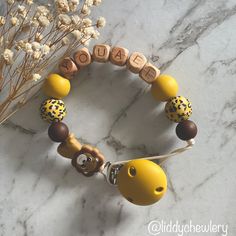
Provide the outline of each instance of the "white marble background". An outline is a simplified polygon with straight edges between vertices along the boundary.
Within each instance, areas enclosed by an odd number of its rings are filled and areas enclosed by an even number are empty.
[[[69,162],[56,153],[57,146],[47,138],[47,124],[39,119],[38,109],[43,97],[38,98],[22,110],[0,128],[0,236],[53,236],[134,235],[139,236],[148,235],[147,224],[153,220],[178,221],[184,225],[191,220],[196,224],[208,224],[211,220],[217,224],[228,224],[228,235],[232,236],[236,235],[236,205],[235,170],[236,158],[235,154],[236,132],[236,0],[230,0],[116,0],[106,0],[95,14],[107,17],[108,26],[104,29],[99,42],[106,42],[113,45],[118,44],[126,47],[133,51],[141,51],[165,72],[175,76],[180,86],[180,93],[191,99],[194,111],[191,119],[198,123],[199,130],[195,147],[188,152],[168,161],[164,167],[168,175],[169,185],[167,194],[159,203],[149,207],[140,207],[131,204],[121,197],[116,188],[108,185],[100,178],[86,178],[80,175],[71,167]],[[111,65],[94,64],[73,80],[73,88],[69,97],[65,99],[68,110],[68,115],[65,120],[76,135],[84,142],[97,145],[110,161],[121,160],[156,153],[165,153],[184,144],[175,137],[175,125],[167,120],[163,112],[164,104],[157,103],[151,96],[144,82],[125,70]],[[223,235],[220,232],[197,235]],[[177,235],[164,233],[160,235]],[[186,233],[191,236],[196,234]]]

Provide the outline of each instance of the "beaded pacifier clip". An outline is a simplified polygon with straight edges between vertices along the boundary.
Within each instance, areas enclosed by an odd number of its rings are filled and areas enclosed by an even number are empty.
[[[67,57],[63,59],[59,66],[61,75],[57,74],[52,74],[48,76],[43,85],[43,89],[45,93],[49,98],[42,103],[40,109],[42,118],[50,123],[48,134],[51,140],[60,143],[57,150],[60,155],[71,160],[72,166],[80,173],[87,177],[92,176],[96,173],[100,173],[104,175],[108,183],[112,185],[117,186],[121,194],[130,202],[137,205],[150,205],[160,200],[167,190],[167,179],[164,171],[160,166],[165,160],[175,155],[190,149],[194,144],[194,138],[197,133],[197,125],[192,121],[188,120],[192,113],[192,107],[190,101],[186,98],[182,96],[177,96],[178,89],[178,85],[175,79],[168,75],[160,75],[159,69],[147,61],[146,57],[142,54],[138,52],[134,52],[129,55],[129,51],[125,48],[121,47],[111,47],[104,44],[94,45],[92,55],[87,48],[80,49],[74,54],[72,58]],[[61,99],[69,94],[70,90],[70,79],[82,68],[94,62],[104,63],[109,61],[113,64],[119,66],[125,66],[132,72],[139,75],[140,78],[151,85],[151,92],[154,98],[159,101],[166,102],[165,111],[167,118],[174,122],[178,123],[176,127],[176,133],[179,138],[187,143],[185,147],[179,148],[168,154],[159,156],[146,157],[130,160],[121,161],[112,163],[104,160],[106,159],[97,148],[87,144],[83,145],[76,139],[74,134],[69,132],[67,125],[62,121],[66,113],[65,104]],[[153,162],[153,160],[158,160],[159,165]]]

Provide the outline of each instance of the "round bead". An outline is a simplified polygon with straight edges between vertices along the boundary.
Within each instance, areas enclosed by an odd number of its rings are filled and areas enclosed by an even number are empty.
[[[166,104],[165,108],[165,112],[167,116],[170,120],[178,123],[184,120],[186,120],[191,116],[192,112],[192,107],[190,101],[186,98],[182,96],[178,96],[169,100]]]
[[[166,101],[170,99],[171,97],[175,97],[177,95],[178,89],[178,85],[175,79],[169,75],[160,75],[160,76],[156,78],[156,80],[152,83],[151,92],[154,98],[158,100],[159,101]]]
[[[57,122],[63,120],[66,114],[66,110],[64,102],[62,100],[54,99],[47,99],[42,103],[40,108],[40,112],[42,119],[51,122]]]
[[[48,130],[48,135],[52,141],[57,142],[64,142],[67,138],[69,134],[69,130],[66,124],[62,122],[53,122],[50,126]]]
[[[117,182],[118,188],[121,194],[129,201],[134,204],[139,205],[150,205],[156,202],[162,198],[166,191],[167,187],[167,179],[165,174],[161,167],[155,163],[151,161],[143,159],[136,159],[138,160],[133,160],[126,163],[122,166],[117,176]]]
[[[192,121],[188,120],[183,120],[185,121],[181,121],[176,127],[176,133],[178,137],[179,138],[186,141],[192,139],[196,136],[197,132],[197,128],[196,124]]]
[[[50,97],[60,99],[68,95],[70,91],[70,82],[68,79],[64,78],[57,74],[50,74],[47,79],[44,81],[43,90],[46,95]]]

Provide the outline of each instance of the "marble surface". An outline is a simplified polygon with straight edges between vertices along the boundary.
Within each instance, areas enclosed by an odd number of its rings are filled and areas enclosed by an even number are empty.
[[[123,235],[148,235],[148,225],[151,220],[178,221],[183,224],[191,220],[199,224],[208,224],[210,220],[215,223],[228,225],[228,235],[232,236],[236,235],[236,189],[235,185],[236,177],[235,171],[236,159],[235,153],[236,131],[236,0],[151,0],[147,1],[137,0],[129,1],[125,0],[113,1],[105,0],[95,14],[105,16],[108,23],[99,40],[113,45],[118,44],[126,47],[133,51],[141,51],[165,73],[175,76],[180,86],[179,93],[191,99],[194,111],[191,119],[198,124],[199,132],[193,149],[165,163],[164,168],[168,176],[169,185],[167,195],[158,203],[148,207],[134,206],[121,197],[117,189],[109,185],[100,177],[86,178],[78,174],[68,161],[56,153],[57,144],[51,143],[47,136],[47,125],[39,117],[38,110],[40,103],[44,98],[40,96],[19,112],[0,128],[0,236],[48,236]],[[175,125],[167,120],[163,111],[164,105],[153,100],[145,83],[125,70],[111,65],[94,64],[81,72],[72,83],[73,88],[69,97],[65,99],[68,110],[68,115],[65,120],[73,131],[83,142],[95,145],[103,152],[107,159],[112,161],[132,158],[157,153],[166,153],[184,144],[175,137]],[[217,232],[198,235],[222,235],[222,232]],[[160,235],[177,235],[164,233]]]

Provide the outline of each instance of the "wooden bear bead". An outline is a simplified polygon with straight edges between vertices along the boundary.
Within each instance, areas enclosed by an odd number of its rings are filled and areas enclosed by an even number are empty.
[[[147,62],[147,61],[146,57],[142,54],[138,52],[133,52],[129,58],[127,62],[127,68],[132,72],[136,74],[140,72],[142,70],[144,66]]]
[[[87,48],[81,48],[83,49],[79,49],[76,53],[75,51],[74,58],[75,62],[79,67],[83,67],[88,65],[91,64],[92,61],[90,52],[89,51]]]
[[[109,59],[110,50],[110,46],[108,45],[102,44],[98,44],[100,45],[95,45],[93,49],[93,54],[92,56],[94,60],[95,61],[104,63],[108,61]]]
[[[68,57],[65,58],[60,62],[59,67],[60,72],[64,75],[74,75],[77,71],[78,73],[78,69],[76,65],[72,59]]]
[[[75,138],[74,134],[69,134],[69,135],[65,141],[58,146],[57,151],[61,156],[72,159],[76,153],[77,153],[81,150],[82,146],[79,141]]]
[[[128,57],[129,52],[128,49],[121,47],[113,47],[110,54],[110,62],[115,65],[122,66],[124,66],[126,64]]]
[[[141,70],[139,74],[140,78],[144,80],[146,82],[150,84],[153,83],[160,74],[160,70],[156,67],[150,63],[148,63],[150,62],[146,63],[142,70]]]

